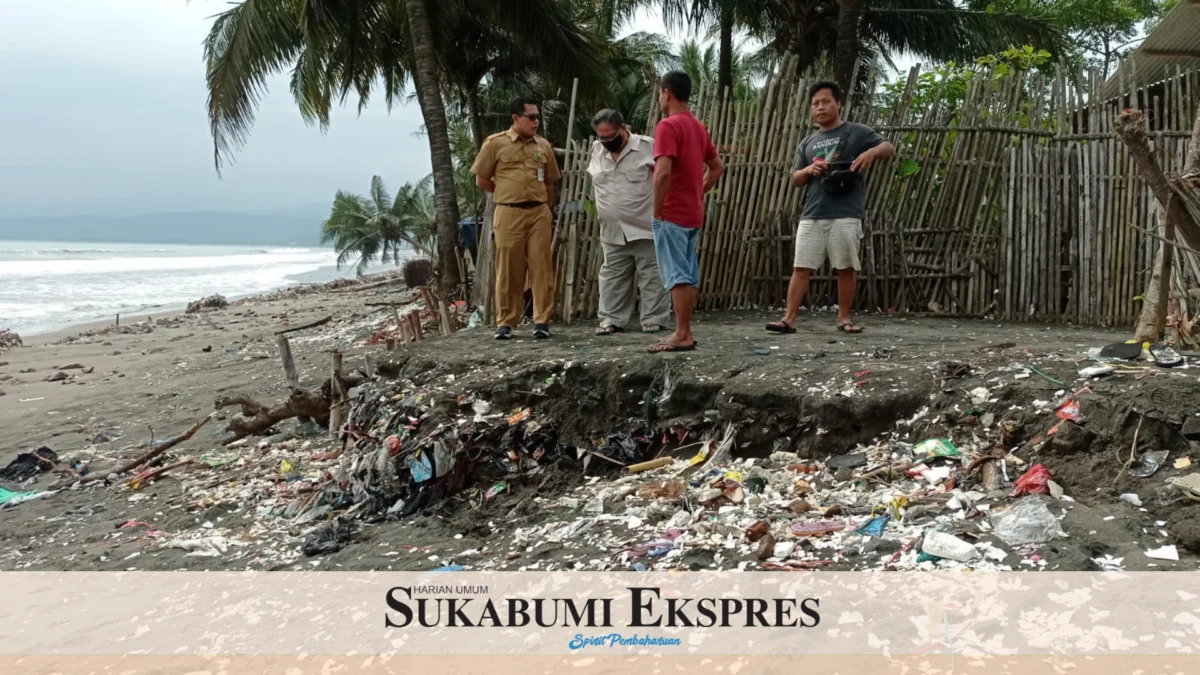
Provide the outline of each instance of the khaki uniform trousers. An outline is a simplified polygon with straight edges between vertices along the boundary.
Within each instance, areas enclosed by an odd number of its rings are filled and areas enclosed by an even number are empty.
[[[494,216],[493,230],[496,252],[496,281],[495,290],[497,313],[497,326],[517,327],[523,313],[523,296],[527,278],[533,294],[535,324],[548,324],[554,305],[554,273],[552,261],[552,215],[549,207],[545,205],[527,209],[497,205]]]

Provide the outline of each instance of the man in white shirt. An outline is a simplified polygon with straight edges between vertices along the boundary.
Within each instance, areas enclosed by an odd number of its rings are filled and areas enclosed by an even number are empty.
[[[625,331],[632,321],[635,301],[635,284],[641,295],[640,316],[642,333],[659,332],[666,329],[670,313],[669,297],[660,279],[651,224],[653,212],[653,173],[655,164],[652,138],[630,133],[619,111],[606,108],[595,115],[593,125],[598,140],[594,142],[588,170],[592,180],[604,259],[599,275],[599,316],[601,323],[597,335],[607,335]]]

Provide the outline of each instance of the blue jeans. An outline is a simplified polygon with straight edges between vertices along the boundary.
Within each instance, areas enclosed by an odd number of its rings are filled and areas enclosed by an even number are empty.
[[[671,289],[679,285],[689,285],[696,288],[699,284],[699,270],[697,246],[701,228],[683,227],[664,220],[652,219],[652,228],[660,276],[665,289]]]

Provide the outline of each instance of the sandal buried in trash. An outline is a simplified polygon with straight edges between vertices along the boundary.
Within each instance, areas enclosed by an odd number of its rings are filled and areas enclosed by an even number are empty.
[[[783,334],[792,334],[796,333],[796,328],[787,324],[783,321],[775,321],[777,322],[767,323],[765,329],[769,332]]]
[[[1156,343],[1150,346],[1149,351],[1156,363],[1159,367],[1170,368],[1178,366],[1184,363],[1183,357],[1175,350],[1170,346],[1164,343]]]
[[[1106,358],[1112,358],[1126,360],[1133,360],[1138,358],[1142,352],[1142,347],[1140,343],[1134,342],[1124,342],[1107,345],[1100,350],[1099,356]]]
[[[649,334],[650,333],[658,333],[664,331],[665,327],[661,325],[655,324],[648,324],[642,326],[641,332]]]
[[[597,330],[595,334],[599,336],[605,336],[625,332],[624,328],[612,324],[604,323]]]

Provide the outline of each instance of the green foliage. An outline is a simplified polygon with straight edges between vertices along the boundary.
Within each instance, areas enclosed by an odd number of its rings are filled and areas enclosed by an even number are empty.
[[[1014,12],[1033,11],[1042,12],[1069,34],[1072,39],[1063,49],[1053,55],[1064,61],[1089,64],[1108,74],[1139,42],[1138,36],[1153,28],[1156,22],[1177,4],[1179,0],[969,0],[968,7],[993,12]]]
[[[431,176],[402,186],[393,200],[380,176],[373,176],[369,196],[365,197],[342,191],[335,194],[329,217],[322,225],[321,243],[332,243],[338,255],[337,264],[339,268],[353,261],[360,275],[374,262],[398,264],[402,261],[401,250],[406,246],[431,259],[436,259],[437,228]]]
[[[1013,47],[997,54],[984,56],[977,59],[976,63],[985,66],[992,66],[994,78],[998,80],[1016,72],[1030,70],[1036,67],[1045,65],[1050,62],[1051,53],[1043,49],[1036,49],[1028,44],[1021,48]]]

